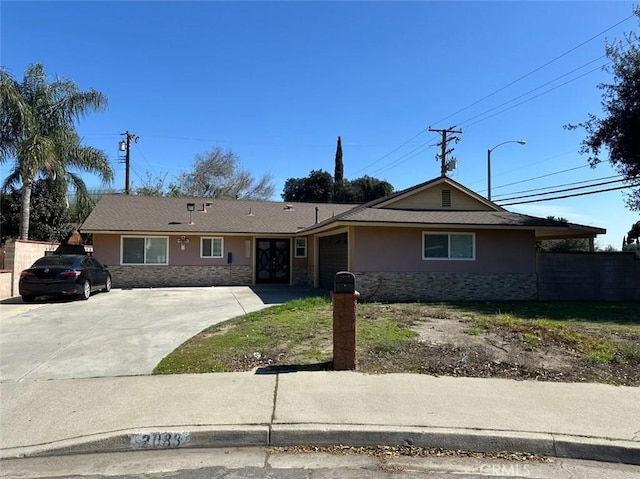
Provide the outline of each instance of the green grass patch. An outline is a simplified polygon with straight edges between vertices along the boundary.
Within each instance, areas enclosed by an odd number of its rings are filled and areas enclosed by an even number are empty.
[[[559,321],[565,323],[574,323],[595,327],[604,326],[615,329],[637,331],[640,326],[640,304],[631,302],[496,302],[474,303],[448,303],[448,310],[476,317],[486,315],[493,317],[504,315],[519,319]]]
[[[244,316],[209,327],[183,344],[160,362],[154,370],[155,374],[219,372],[243,370],[253,363],[266,358],[276,360],[284,354],[293,359],[316,361],[329,360],[331,354],[323,348],[323,344],[330,339],[331,329],[330,302],[325,298],[318,297],[294,301],[248,314]]]
[[[588,362],[605,364],[609,363],[636,364],[640,358],[640,346],[612,339],[614,333],[619,330],[640,332],[640,324],[632,322],[629,317],[624,317],[624,323],[623,327],[618,323],[620,316],[614,320],[614,324],[605,324],[604,320],[598,319],[595,325],[589,320],[590,316],[585,314],[573,318],[569,321],[544,318],[540,316],[534,319],[517,317],[513,314],[499,313],[494,315],[482,315],[473,320],[471,328],[488,331],[494,330],[511,332],[517,336],[525,348],[531,351],[544,347],[561,347],[576,351]]]
[[[411,327],[415,324],[427,325],[435,319],[467,322],[468,335],[479,335],[492,332],[519,343],[522,349],[543,354],[550,348],[558,348],[592,364],[605,365],[623,365],[627,368],[640,364],[640,320],[638,303],[420,303],[394,304],[358,303],[358,355],[369,372],[424,372],[425,365],[441,362],[429,344],[418,341],[419,336]],[[159,374],[248,371],[257,366],[310,365],[332,361],[332,336],[333,308],[330,300],[324,297],[315,297],[271,307],[209,327],[187,341],[162,360],[153,372]],[[447,365],[443,363],[441,371],[448,372]]]
[[[328,362],[332,360],[333,311],[331,301],[321,296],[292,302],[268,308],[209,327],[183,344],[162,360],[154,370],[154,374],[225,372],[248,370],[258,364],[291,364],[302,365]],[[407,324],[395,319],[397,311],[385,311],[372,317],[367,317],[368,305],[359,305],[358,332],[357,336],[358,348],[367,349],[375,348],[387,351],[398,351],[407,341],[413,341],[418,334],[409,329]]]

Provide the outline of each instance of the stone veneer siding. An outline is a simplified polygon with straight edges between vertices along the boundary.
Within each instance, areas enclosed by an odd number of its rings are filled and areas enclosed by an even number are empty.
[[[113,287],[119,288],[146,287],[202,286],[229,285],[252,285],[252,266],[231,265],[221,266],[161,266],[141,265],[139,266],[108,266],[112,276]]]
[[[384,301],[440,301],[533,300],[537,300],[537,278],[535,273],[510,274],[506,273],[472,273],[372,272],[356,273],[356,288],[360,294],[361,300]]]
[[[309,270],[309,268],[305,266],[293,266],[292,273],[292,285],[313,286],[313,272]]]

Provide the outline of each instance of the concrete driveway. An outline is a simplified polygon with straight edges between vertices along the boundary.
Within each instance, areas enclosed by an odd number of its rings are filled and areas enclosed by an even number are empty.
[[[185,341],[210,325],[275,304],[280,304],[295,298],[323,294],[322,290],[281,286],[245,287],[229,287],[137,289],[129,290],[114,289],[109,293],[94,294],[88,301],[56,300],[26,304],[19,297],[3,301],[0,307],[0,378],[1,382],[134,375],[150,374],[160,360]]]

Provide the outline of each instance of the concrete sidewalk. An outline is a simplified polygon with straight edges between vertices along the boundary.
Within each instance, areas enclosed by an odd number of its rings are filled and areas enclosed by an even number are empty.
[[[186,447],[210,447],[311,445],[368,445],[401,444],[482,451],[504,450],[530,452],[553,456],[640,464],[640,388],[620,387],[597,384],[575,384],[489,379],[437,377],[410,374],[368,375],[355,372],[316,371],[273,374],[234,373],[191,375],[152,376],[11,382],[1,384],[0,454],[2,458],[78,452],[97,452]]]

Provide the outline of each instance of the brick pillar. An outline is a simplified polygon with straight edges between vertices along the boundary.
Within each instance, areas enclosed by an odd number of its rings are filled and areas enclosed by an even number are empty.
[[[357,325],[357,299],[360,293],[357,292],[353,293],[332,293],[333,307],[333,370],[353,370],[357,369],[357,354],[356,347]]]

